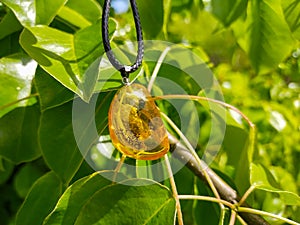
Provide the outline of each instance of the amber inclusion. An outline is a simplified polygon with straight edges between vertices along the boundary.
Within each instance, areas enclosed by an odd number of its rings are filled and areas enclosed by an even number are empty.
[[[154,160],[160,158],[169,151],[169,143],[166,130],[162,121],[159,110],[154,101],[150,98],[150,94],[145,87],[139,84],[132,84],[123,87],[117,92],[110,106],[108,118],[109,120],[109,131],[113,145],[121,152],[127,156],[132,158],[144,160]]]

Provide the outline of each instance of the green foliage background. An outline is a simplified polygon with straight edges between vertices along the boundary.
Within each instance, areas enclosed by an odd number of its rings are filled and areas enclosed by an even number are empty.
[[[117,224],[160,224],[174,224],[175,201],[170,191],[168,182],[162,183],[133,178],[129,179],[120,174],[118,178],[121,184],[112,184],[101,176],[97,176],[85,162],[77,147],[72,128],[72,102],[75,93],[84,102],[93,101],[93,97],[102,85],[100,78],[113,69],[108,67],[98,71],[99,58],[104,52],[101,39],[101,6],[104,1],[86,0],[26,0],[22,1],[0,0],[0,224],[34,225],[39,224]],[[258,189],[250,196],[249,201],[253,207],[289,218],[300,223],[300,165],[300,18],[300,0],[213,0],[209,1],[193,0],[138,0],[144,35],[146,40],[164,40],[179,44],[191,50],[207,63],[221,85],[225,101],[241,110],[257,127],[257,139],[254,152],[249,152],[248,140],[249,132],[247,127],[236,122],[237,116],[230,111],[222,149],[212,166],[222,177],[242,194],[253,184]],[[185,224],[201,224],[205,218],[205,224],[217,224],[219,215],[215,204],[191,200],[182,202]],[[120,45],[129,40],[135,41],[135,32],[131,12],[120,15],[112,13],[109,26],[111,37],[114,33],[113,44]],[[119,75],[117,74],[101,89],[105,90],[95,104],[102,107],[96,114],[98,133],[106,133],[107,111],[115,89],[120,87]],[[190,171],[185,168],[174,176],[180,194],[212,195],[202,182],[198,181]],[[199,146],[206,144],[209,130],[209,120],[206,112],[200,109],[201,134]],[[174,81],[183,85],[181,73],[162,66],[158,76],[171,72]],[[149,182],[147,186],[126,186],[121,183]],[[153,65],[144,64],[148,76],[153,71]],[[269,218],[271,224],[283,224],[283,222]],[[195,95],[193,88],[187,83],[185,88]],[[171,110],[164,105],[165,112],[172,118]],[[125,51],[129,59],[135,52]],[[113,176],[110,171],[106,171],[106,176]]]

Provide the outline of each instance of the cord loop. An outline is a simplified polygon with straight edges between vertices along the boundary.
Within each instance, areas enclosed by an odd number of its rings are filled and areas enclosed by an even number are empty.
[[[136,58],[135,63],[129,66],[125,65],[122,65],[115,57],[111,49],[109,38],[109,29],[108,24],[110,8],[110,4],[111,0],[105,0],[104,3],[103,7],[102,20],[102,37],[104,49],[110,62],[117,70],[121,72],[121,75],[123,79],[123,83],[126,85],[129,84],[129,73],[131,73],[135,71],[141,66],[143,58],[144,51],[144,47],[142,31],[137,5],[135,0],[130,0],[130,2],[134,19],[135,24],[137,41],[138,45],[137,57]]]

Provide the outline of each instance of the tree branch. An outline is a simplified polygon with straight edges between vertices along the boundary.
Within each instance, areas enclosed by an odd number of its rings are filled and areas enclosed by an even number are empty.
[[[207,180],[201,168],[205,168],[206,172],[209,176],[217,190],[220,195],[221,199],[225,200],[233,204],[237,204],[240,200],[240,196],[238,196],[237,192],[222,179],[211,169],[209,167],[205,162],[201,160],[201,165],[198,165],[197,161],[192,155],[188,149],[182,144],[173,136],[169,133],[169,139],[171,148],[170,150],[173,156],[181,161],[186,164],[186,165],[193,173],[207,184]],[[243,219],[246,222],[250,225],[271,225],[266,221],[260,216],[253,214],[237,212]],[[244,203],[240,206],[251,207],[245,203]]]

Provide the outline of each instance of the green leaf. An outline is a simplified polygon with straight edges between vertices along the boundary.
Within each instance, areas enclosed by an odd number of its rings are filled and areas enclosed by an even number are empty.
[[[300,1],[298,0],[283,0],[285,1],[281,1],[281,2],[284,12],[285,17],[288,24],[296,39],[300,40],[300,19],[299,15],[300,9]]]
[[[155,38],[162,30],[164,22],[164,1],[158,0],[153,0],[151,1],[147,0],[137,1],[142,26],[146,36],[146,38],[150,39],[151,38]]]
[[[94,23],[101,18],[102,12],[101,6],[99,4],[96,0],[89,0],[82,2],[84,1],[78,0],[69,0],[66,5],[68,7],[78,12],[79,13],[86,19],[92,23]]]
[[[0,57],[6,57],[10,55],[22,52],[22,49],[19,43],[19,32],[15,32],[7,36],[0,40],[0,49],[1,49],[0,53]]]
[[[39,131],[40,144],[44,158],[49,167],[61,178],[64,183],[68,183],[72,178],[80,166],[83,158],[79,151],[74,137],[72,125],[72,101],[59,107],[47,110],[42,113],[41,119],[41,123]]]
[[[18,212],[16,220],[16,225],[40,225],[48,214],[49,214],[55,205],[60,196],[62,192],[62,184],[59,178],[53,172],[49,172],[42,177],[37,180],[34,184],[21,207]]]
[[[227,122],[226,131],[223,143],[223,147],[226,153],[227,159],[227,165],[234,167],[234,180],[237,187],[240,193],[244,193],[248,189],[249,185],[249,168],[252,161],[252,154],[254,153],[249,151],[249,134],[243,129],[237,125],[233,126],[233,125],[228,124],[228,120]],[[227,116],[230,117],[230,115]]]
[[[246,11],[248,0],[212,0],[211,5],[212,3],[212,11],[215,16],[226,26],[228,26],[233,22]]]
[[[20,40],[21,45],[30,56],[38,62],[41,67],[66,87],[78,95],[84,100],[88,102],[92,94],[98,77],[100,57],[104,52],[101,40],[101,23],[99,22],[95,24],[79,31],[73,35],[45,26],[38,26],[29,28],[24,30],[21,35]],[[112,33],[115,29],[116,24],[110,19],[110,33]]]
[[[65,225],[74,224],[83,207],[96,192],[107,186],[112,184],[112,179],[115,174],[113,171],[104,171],[100,172],[97,172],[89,176],[76,181],[75,183],[68,187],[68,188],[61,197],[58,202],[55,208],[48,216],[44,221],[44,225]],[[121,176],[116,176],[116,182],[127,178]],[[110,180],[105,178],[109,178],[110,176]]]
[[[188,0],[172,0],[172,7],[176,7],[180,8],[187,7],[190,1]]]
[[[113,96],[112,93],[105,93],[98,96],[94,96],[88,104],[78,98],[61,106],[49,109],[42,113],[41,123],[39,131],[40,143],[45,160],[50,168],[55,171],[64,182],[68,184],[82,163],[83,157],[97,141],[99,137],[97,131],[100,133],[104,130],[107,125],[107,116],[110,103]]]
[[[64,20],[80,28],[84,28],[89,26],[91,25],[100,19],[101,15],[101,8],[97,2],[93,0],[84,1],[78,0],[69,0],[63,8],[58,12],[58,16]]]
[[[39,67],[38,68],[35,77],[34,81],[36,90],[37,90],[41,108],[42,111],[59,106],[67,102],[72,100],[75,96],[74,97],[74,93],[67,89],[50,75]]]
[[[20,168],[20,169],[14,177],[14,187],[17,193],[21,198],[25,198],[29,190],[35,181],[42,175],[43,175],[42,171],[39,170],[38,167],[37,167],[32,164],[27,164]]]
[[[76,221],[75,225],[96,224],[103,224],[107,225],[112,224],[170,224],[174,224],[175,206],[175,201],[170,191],[162,185],[149,180],[131,179],[120,184],[116,184],[103,188],[94,194],[85,205]]]
[[[1,159],[0,157],[0,185],[4,184],[9,178],[11,175],[13,171],[14,167],[14,165],[8,161],[4,159]]]
[[[76,141],[81,154],[85,156],[85,160],[91,165],[94,166],[96,159],[94,162],[95,155],[93,151],[98,143],[101,136],[107,129],[109,108],[115,92],[108,92],[106,93],[101,93],[97,95],[94,95],[89,104],[84,102],[78,98],[73,101],[73,109],[72,113],[73,125],[73,130]],[[111,162],[98,151],[96,155],[100,155],[102,161],[107,161]],[[92,167],[96,170],[100,169],[96,165],[96,167]],[[106,166],[104,169],[108,169]]]
[[[288,205],[300,205],[300,197],[296,194],[292,192],[279,189],[279,187],[271,173],[264,167],[261,165],[252,163],[250,169],[250,179],[251,185],[258,189],[264,190],[269,192],[273,192],[279,194],[284,203]]]
[[[297,193],[297,185],[295,180],[292,174],[291,174],[285,169],[281,167],[277,167],[271,166],[273,167],[269,168],[270,172],[272,173],[276,180],[279,184],[282,189],[292,192]]]
[[[267,73],[277,68],[278,64],[284,60],[291,52],[291,50],[295,47],[295,43],[288,25],[285,20],[280,0],[254,0],[249,3],[247,14],[247,17],[245,21],[241,20],[234,24],[233,28],[239,44],[247,54],[256,73],[261,74]]]
[[[163,14],[164,12],[163,21],[163,29],[162,27],[165,37],[167,37],[167,35],[168,29],[167,31],[169,19],[171,12],[172,6],[172,2],[174,1],[170,0],[163,0],[163,5],[164,9],[163,12],[164,10]]]
[[[201,225],[203,222],[203,218],[208,218],[205,220],[207,224],[220,224],[219,219],[220,215],[220,211],[217,204],[215,203],[204,201],[195,201],[191,213],[192,215],[196,225]],[[210,196],[213,194],[201,180],[197,179],[196,181],[197,189],[197,194],[201,196]],[[224,223],[227,224],[229,223]]]
[[[15,16],[12,11],[8,11],[6,15],[1,19],[0,24],[0,40],[9,35],[13,33],[22,29],[22,27],[21,25]]]
[[[26,106],[28,101],[22,101],[18,102],[18,100],[29,96],[31,92],[31,84],[35,74],[37,63],[26,55],[24,54],[15,54],[4,58],[0,58],[0,94],[1,92],[0,99],[0,117],[6,113],[19,106]]]
[[[17,108],[4,116],[0,120],[0,155],[16,164],[23,162],[30,161],[40,156],[40,150],[37,136],[39,124],[40,115],[39,108],[35,105],[27,107]]]
[[[53,0],[49,1],[43,0],[24,0],[20,1],[10,0],[2,0],[2,2],[6,5],[13,11],[20,22],[23,26],[34,26],[40,24],[49,25],[57,13],[60,9],[66,2],[68,0]]]

